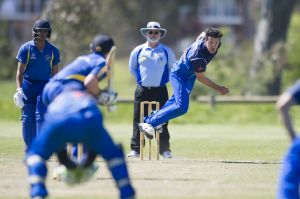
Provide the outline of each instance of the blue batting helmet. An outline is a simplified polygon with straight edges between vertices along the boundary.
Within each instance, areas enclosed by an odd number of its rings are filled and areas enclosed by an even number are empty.
[[[114,42],[112,38],[106,35],[97,35],[93,40],[91,44],[90,45],[90,50],[94,52],[104,53],[102,54],[104,54],[109,52],[112,47],[113,45],[114,47]]]
[[[40,37],[40,33],[36,30],[42,30],[40,29],[46,30],[48,31],[47,38],[50,38],[52,30],[51,26],[49,22],[49,21],[42,19],[40,19],[36,21],[33,26],[32,31],[32,35],[34,38],[38,38]]]

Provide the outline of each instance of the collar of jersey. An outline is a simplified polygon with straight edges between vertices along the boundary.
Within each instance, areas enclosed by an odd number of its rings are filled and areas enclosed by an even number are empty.
[[[49,43],[47,39],[45,42],[45,45],[44,49],[46,49],[49,45]],[[30,45],[36,47],[34,40],[33,39],[30,43]]]
[[[91,54],[96,54],[101,56],[104,57],[104,54],[100,52],[94,52]]]
[[[160,49],[161,48],[161,44],[160,42],[156,48],[151,48],[148,44],[148,42],[147,42],[143,45],[145,45],[145,50],[149,50]]]

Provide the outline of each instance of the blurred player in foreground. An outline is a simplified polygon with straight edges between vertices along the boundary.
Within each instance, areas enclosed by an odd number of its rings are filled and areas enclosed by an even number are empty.
[[[16,83],[17,91],[14,97],[14,101],[17,107],[22,108],[22,133],[26,148],[29,147],[32,141],[39,131],[39,128],[42,123],[44,114],[46,109],[42,101],[42,92],[44,87],[51,77],[57,73],[60,60],[60,54],[57,48],[47,40],[51,35],[52,29],[49,22],[46,20],[40,19],[35,22],[32,29],[32,34],[33,40],[26,43],[20,48],[17,56],[18,66],[16,76]]]
[[[222,33],[217,29],[213,28],[209,28],[204,32],[200,34],[195,42],[189,47],[185,50],[179,61],[175,63],[171,71],[170,76],[170,81],[172,85],[173,89],[173,95],[165,104],[162,108],[153,114],[147,117],[145,117],[144,122],[146,123],[140,123],[139,126],[140,130],[144,132],[146,136],[150,139],[152,139],[154,134],[154,128],[160,128],[162,124],[163,124],[171,119],[178,117],[184,114],[188,111],[189,101],[189,96],[193,88],[196,79],[207,86],[212,88],[219,92],[220,94],[224,95],[228,93],[229,89],[223,86],[219,85],[215,83],[204,75],[208,64],[214,57],[217,53],[218,50],[221,45],[221,41]]]
[[[117,93],[111,90],[103,89],[101,90],[99,87],[98,82],[106,76],[106,58],[115,44],[112,38],[106,35],[97,35],[93,40],[90,45],[90,49],[91,53],[84,55],[78,57],[72,62],[66,66],[50,80],[45,87],[43,93],[43,101],[46,106],[53,101],[57,95],[63,92],[70,90],[85,90],[95,97],[99,97],[100,104],[104,104],[108,106],[116,102]],[[77,157],[77,146],[75,146],[71,149],[73,150],[72,154]]]
[[[282,118],[284,125],[287,130],[292,143],[283,161],[279,183],[277,198],[280,199],[299,199],[300,197],[299,193],[300,177],[300,138],[297,137],[291,121],[290,113],[289,112],[290,108],[294,105],[300,105],[300,79],[296,83],[280,96],[277,102],[277,108]]]
[[[106,76],[106,58],[113,47],[114,46],[114,42],[112,38],[106,35],[97,35],[93,40],[90,46],[91,53],[86,55],[80,56],[73,61],[62,69],[58,74],[53,77],[45,87],[43,94],[43,102],[47,105],[60,93],[67,90],[85,90],[94,96],[99,96],[100,92],[106,93],[108,92],[104,89],[101,91],[99,87],[98,82]],[[108,93],[111,98],[116,98],[116,94],[117,93],[113,92]]]
[[[44,122],[41,129],[41,134],[33,142],[28,151],[26,161],[28,168],[29,176],[29,180],[31,188],[31,198],[36,199],[44,199],[48,194],[45,183],[47,172],[46,162],[53,153],[57,154],[60,162],[65,165],[65,169],[61,169],[60,174],[62,180],[69,184],[77,184],[86,181],[92,177],[96,170],[96,168],[93,163],[95,159],[96,155],[100,155],[104,158],[120,192],[120,199],[129,199],[134,198],[135,193],[130,181],[123,151],[121,147],[115,144],[103,125],[102,115],[98,109],[96,99],[85,92],[79,91],[66,91],[57,96],[54,100],[48,107]],[[73,160],[68,157],[65,148],[65,143],[82,143],[89,152],[82,160]]]

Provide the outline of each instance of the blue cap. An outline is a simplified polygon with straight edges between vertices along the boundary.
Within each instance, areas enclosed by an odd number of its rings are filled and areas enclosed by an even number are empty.
[[[94,52],[99,52],[104,54],[109,52],[112,47],[113,45],[114,47],[114,42],[112,38],[107,35],[97,35],[93,40],[91,44],[90,45],[90,49]]]

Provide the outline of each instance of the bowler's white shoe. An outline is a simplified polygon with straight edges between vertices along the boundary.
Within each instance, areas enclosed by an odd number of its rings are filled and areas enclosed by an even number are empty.
[[[166,151],[161,154],[162,158],[166,159],[171,158],[172,158],[172,155],[170,151]]]
[[[141,156],[140,155],[137,151],[133,150],[131,150],[130,153],[127,154],[127,157],[133,158],[137,158]]]
[[[155,130],[152,125],[151,125],[147,123],[139,123],[139,130],[143,132],[148,139],[153,139],[154,133],[155,135]]]

